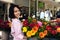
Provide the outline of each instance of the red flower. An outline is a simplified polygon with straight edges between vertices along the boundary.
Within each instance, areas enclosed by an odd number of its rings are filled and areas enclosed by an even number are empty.
[[[23,26],[28,26],[28,20],[24,20],[26,21],[23,21]]]
[[[1,24],[2,26],[4,21],[0,19],[0,26],[1,28]]]
[[[0,23],[4,22],[4,21],[0,19]]]
[[[38,23],[36,23],[35,26],[39,28],[40,27]]]
[[[46,26],[46,28],[49,32],[50,31],[52,30],[51,26]]]
[[[51,32],[50,33],[54,35],[58,34],[57,33],[57,31],[55,30],[51,30]]]
[[[30,23],[29,27],[30,25],[30,29],[31,28],[35,26],[35,23]]]
[[[32,28],[35,26],[39,28],[39,24],[37,23],[32,23],[29,25],[31,29]]]
[[[55,26],[55,28],[59,28],[60,26]]]
[[[4,25],[7,29],[9,27],[8,22],[9,24],[9,21],[5,21],[4,24]]]
[[[0,27],[3,28],[4,22],[1,18],[0,21]]]

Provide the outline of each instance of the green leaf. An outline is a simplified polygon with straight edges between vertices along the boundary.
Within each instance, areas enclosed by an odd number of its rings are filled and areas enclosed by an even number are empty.
[[[30,17],[28,17],[28,23],[31,23],[32,22],[32,18]]]
[[[44,3],[43,2],[39,2],[38,5],[39,8],[43,8],[44,7]]]

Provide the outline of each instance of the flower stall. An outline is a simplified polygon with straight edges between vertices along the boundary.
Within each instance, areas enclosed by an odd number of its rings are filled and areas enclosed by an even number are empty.
[[[38,19],[33,19],[29,17],[29,18],[24,20],[23,23],[22,31],[27,38],[27,40],[59,40],[60,38],[59,39],[60,35],[60,27],[57,22],[53,22],[45,21],[44,19],[36,20]]]
[[[9,22],[8,21],[4,21],[0,19],[0,40],[8,40],[8,36],[10,31]]]

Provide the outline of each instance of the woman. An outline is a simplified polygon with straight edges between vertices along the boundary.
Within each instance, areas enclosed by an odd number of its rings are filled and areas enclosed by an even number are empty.
[[[14,37],[13,40],[23,40],[25,38],[23,34],[21,29],[23,25],[21,21],[19,19],[21,13],[18,6],[16,5],[12,5],[9,9],[9,16],[12,20],[11,29],[11,35]]]

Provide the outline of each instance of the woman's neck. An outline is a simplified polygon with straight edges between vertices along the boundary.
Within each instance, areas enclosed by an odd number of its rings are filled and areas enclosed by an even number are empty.
[[[20,19],[18,18],[12,18],[15,19]]]

